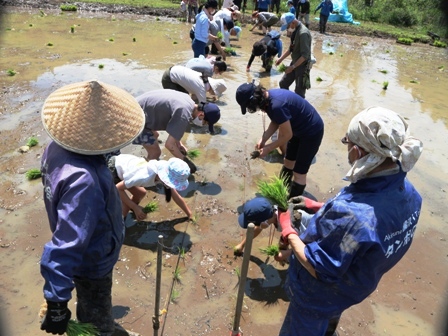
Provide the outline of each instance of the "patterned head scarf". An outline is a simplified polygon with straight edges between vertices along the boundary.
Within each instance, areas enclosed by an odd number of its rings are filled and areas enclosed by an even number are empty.
[[[349,125],[347,133],[348,139],[368,152],[368,154],[355,162],[345,177],[353,183],[365,177],[388,158],[391,158],[394,162],[400,161],[403,171],[407,172],[411,170],[420,156],[423,148],[422,142],[414,137],[410,136],[408,125],[404,119],[393,111],[380,107],[369,107],[358,114],[352,119]]]

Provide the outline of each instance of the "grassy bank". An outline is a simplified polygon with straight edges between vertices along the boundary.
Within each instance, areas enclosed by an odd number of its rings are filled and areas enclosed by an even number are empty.
[[[428,31],[432,32],[443,38],[448,38],[448,0],[348,0],[349,12],[352,13],[354,20],[360,23],[359,29],[374,32],[379,35],[392,36],[396,38],[409,38],[417,42],[429,43],[433,40],[427,35]],[[180,4],[180,0],[83,0],[83,2],[123,5],[139,7],[178,9]],[[247,6],[246,13],[252,11],[254,7],[254,0],[247,0]],[[317,7],[321,0],[311,0],[311,10]],[[283,12],[287,11],[285,1],[281,1]],[[204,4],[205,0],[198,0]],[[59,1],[62,3],[68,3],[65,1]]]

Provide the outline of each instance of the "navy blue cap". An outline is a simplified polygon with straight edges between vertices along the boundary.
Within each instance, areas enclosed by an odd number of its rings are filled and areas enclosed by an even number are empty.
[[[241,110],[243,115],[246,114],[247,109],[247,105],[248,105],[251,98],[252,97],[256,87],[254,83],[244,83],[239,86],[236,92],[236,99],[237,103],[241,106]]]
[[[218,106],[216,104],[212,103],[206,103],[203,108],[204,116],[204,120],[208,122],[209,130],[211,134],[214,134],[214,124],[218,122],[220,118],[220,110]]]
[[[252,223],[257,226],[260,226],[261,223],[268,220],[273,216],[274,212],[273,208],[270,202],[266,198],[262,197],[256,197],[246,202],[243,206],[243,211],[240,215],[238,219],[239,224],[242,228],[246,229],[249,223]]]

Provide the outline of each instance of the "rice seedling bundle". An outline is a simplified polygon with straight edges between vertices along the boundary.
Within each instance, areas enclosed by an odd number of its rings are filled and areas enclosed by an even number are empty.
[[[197,158],[201,153],[200,150],[196,149],[190,149],[192,150],[188,150],[186,156],[187,154],[187,157],[193,160]]]
[[[31,169],[26,172],[25,175],[28,180],[33,180],[41,177],[42,176],[41,171],[40,169],[34,168],[35,169]]]
[[[277,205],[283,209],[288,209],[288,196],[289,194],[288,189],[285,184],[285,180],[277,176],[273,176],[269,181],[261,181],[257,183],[259,193],[264,197],[268,199],[272,203]]]
[[[269,245],[268,247],[264,248],[259,248],[260,252],[269,256],[274,256],[278,255],[279,251],[280,250],[278,245]]]
[[[285,71],[287,67],[282,63],[277,67],[277,70],[282,73],[285,72]]]
[[[156,200],[150,202],[143,208],[143,212],[146,213],[154,212],[158,210],[158,204]]]

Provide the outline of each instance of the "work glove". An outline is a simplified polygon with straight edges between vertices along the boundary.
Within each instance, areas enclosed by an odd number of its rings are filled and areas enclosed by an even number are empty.
[[[45,331],[54,335],[62,335],[66,332],[68,323],[71,317],[71,311],[68,309],[67,304],[69,302],[57,302],[47,301],[47,311],[41,324],[40,329]]]
[[[278,221],[281,227],[281,232],[283,239],[284,243],[288,241],[288,236],[292,234],[298,235],[297,231],[293,228],[291,220],[291,215],[289,211],[284,212],[279,209]]]
[[[297,196],[290,199],[288,202],[293,204],[293,210],[302,210],[310,214],[314,214],[322,207],[324,203],[320,202],[317,202],[313,200],[303,196]]]
[[[183,160],[185,162],[186,162],[190,169],[190,173],[193,174],[197,171],[197,168],[195,164],[186,156],[185,156]]]

